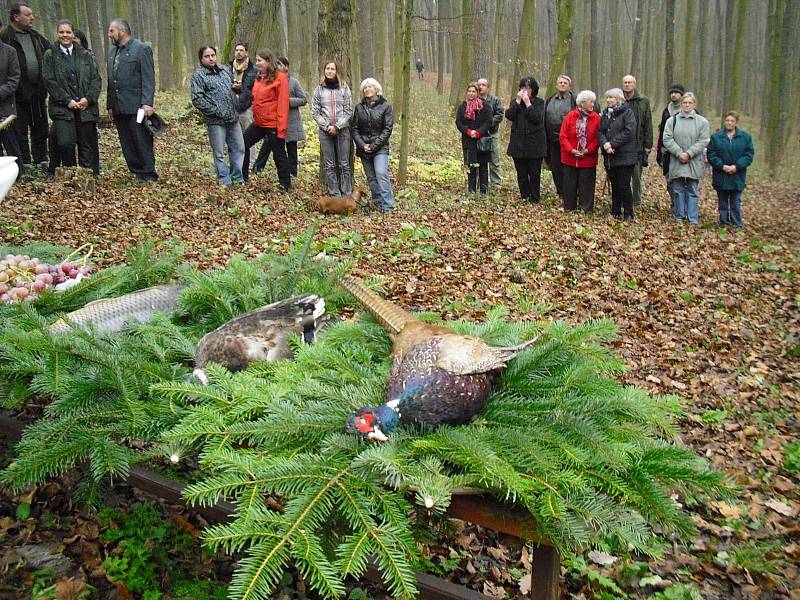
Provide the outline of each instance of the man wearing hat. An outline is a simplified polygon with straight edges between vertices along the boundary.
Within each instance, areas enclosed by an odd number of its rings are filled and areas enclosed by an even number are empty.
[[[154,117],[155,74],[152,48],[140,41],[132,38],[130,27],[125,20],[117,18],[110,22],[108,36],[112,44],[107,60],[108,83],[107,106],[110,118],[114,121],[119,135],[121,148],[129,170],[138,178],[145,181],[158,181],[158,175],[155,169],[155,159],[153,149],[153,136],[151,129],[157,121]]]
[[[665,178],[668,176],[670,155],[663,147],[663,133],[668,120],[678,114],[681,110],[681,99],[685,92],[684,86],[676,83],[671,86],[669,90],[669,95],[670,101],[664,109],[661,116],[661,120],[658,129],[656,160],[661,168]],[[674,198],[669,186],[671,203],[674,203]]]

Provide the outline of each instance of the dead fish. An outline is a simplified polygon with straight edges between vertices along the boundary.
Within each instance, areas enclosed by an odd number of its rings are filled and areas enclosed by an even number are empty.
[[[195,377],[207,386],[207,378],[203,369],[209,362],[217,363],[232,371],[242,370],[255,361],[273,361],[292,358],[293,354],[289,342],[290,334],[299,334],[305,343],[312,343],[321,325],[325,307],[324,299],[314,294],[296,296],[244,313],[205,335],[197,346]]]
[[[61,333],[70,331],[73,327],[84,328],[91,324],[98,330],[108,332],[120,332],[131,318],[141,323],[145,322],[157,311],[167,311],[176,308],[179,293],[186,286],[178,285],[160,285],[136,291],[114,298],[96,300],[87,304],[82,308],[72,312],[50,325],[49,331],[53,333]]]

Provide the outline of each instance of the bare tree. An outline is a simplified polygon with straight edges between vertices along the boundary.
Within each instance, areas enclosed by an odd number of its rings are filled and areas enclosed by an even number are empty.
[[[547,82],[548,93],[554,88],[556,79],[559,73],[563,70],[566,58],[571,46],[572,40],[572,21],[574,10],[574,0],[557,0],[557,37],[552,58],[551,56],[549,74]]]

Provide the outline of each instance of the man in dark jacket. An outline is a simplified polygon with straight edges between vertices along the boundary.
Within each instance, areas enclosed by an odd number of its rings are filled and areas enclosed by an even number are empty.
[[[20,72],[17,54],[14,48],[0,41],[0,122],[4,120],[11,115],[16,115],[15,93],[20,80]],[[22,162],[20,158],[20,150],[13,127],[9,126],[0,131],[0,143],[7,156],[16,156],[20,175],[23,171]]]
[[[246,130],[252,122],[252,88],[258,73],[256,67],[249,58],[248,45],[244,42],[240,41],[235,44],[234,51],[234,59],[229,63],[234,82],[232,88],[235,94],[239,120],[242,131]]]
[[[658,136],[656,146],[656,160],[662,171],[668,183],[670,155],[663,148],[663,133],[668,120],[678,114],[681,110],[681,100],[685,92],[684,86],[680,84],[673,84],[669,90],[669,95],[670,101],[664,109],[661,116],[661,120],[658,129]],[[674,204],[674,200],[671,186],[667,186],[672,203]]]
[[[649,98],[638,93],[635,76],[627,75],[622,79],[622,89],[625,97],[625,101],[631,109],[636,120],[636,133],[637,149],[639,153],[639,159],[635,165],[631,181],[634,207],[641,203],[641,168],[648,166],[648,156],[653,145],[652,115]]]
[[[153,137],[142,121],[154,114],[155,75],[152,48],[140,41],[132,38],[129,24],[122,19],[115,19],[109,25],[108,36],[112,44],[107,59],[108,84],[107,105],[109,116],[114,121],[119,135],[121,148],[129,170],[142,180],[149,181],[158,180],[153,149]]]
[[[52,46],[47,39],[32,28],[34,16],[29,6],[25,2],[13,4],[9,10],[10,22],[0,33],[0,40],[16,49],[20,73],[20,77],[15,96],[17,115],[14,127],[22,163],[28,165],[32,162],[43,166],[47,165],[47,147],[48,125],[45,103],[47,94],[42,75],[42,66],[44,54]],[[30,142],[27,136],[30,128]]]
[[[496,190],[499,188],[502,182],[502,178],[500,166],[499,127],[502,122],[505,112],[501,98],[490,94],[489,82],[484,77],[478,80],[479,93],[484,102],[489,105],[492,115],[492,120],[489,133],[492,138],[492,148],[489,166],[489,172],[490,186]]]
[[[561,125],[567,113],[576,107],[575,97],[571,89],[571,78],[563,74],[557,77],[556,84],[556,92],[545,101],[545,131],[547,139],[547,158],[557,193],[561,197],[563,180],[561,158],[560,135]]]

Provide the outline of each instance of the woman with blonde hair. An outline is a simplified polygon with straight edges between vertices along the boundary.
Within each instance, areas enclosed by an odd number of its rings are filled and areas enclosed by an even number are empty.
[[[341,66],[334,60],[329,60],[323,67],[320,83],[314,90],[312,100],[312,115],[317,124],[324,170],[329,194],[333,196],[349,196],[352,192],[352,184],[349,158],[351,139],[349,124],[353,113],[352,95]]]
[[[368,181],[375,207],[382,212],[390,212],[393,208],[393,198],[389,167],[389,140],[393,127],[393,113],[391,104],[383,97],[381,84],[373,78],[367,78],[361,84],[360,89],[364,99],[355,107],[352,125],[352,132],[357,154],[360,158]]]

